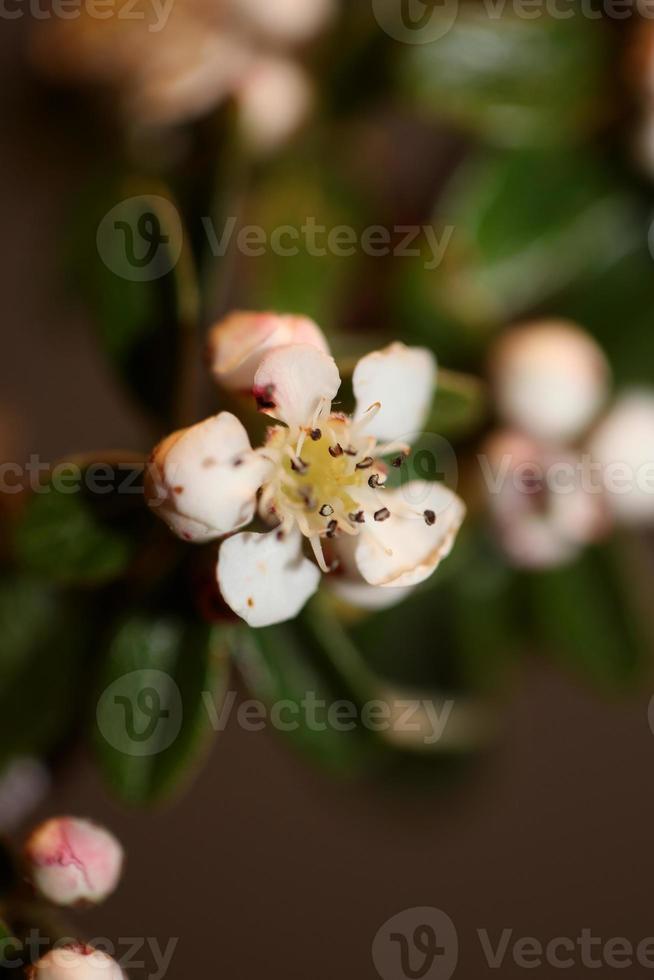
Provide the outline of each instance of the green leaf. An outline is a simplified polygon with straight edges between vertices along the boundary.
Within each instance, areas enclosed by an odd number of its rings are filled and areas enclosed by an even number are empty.
[[[65,735],[79,710],[77,701],[71,697],[71,691],[83,688],[84,678],[82,665],[90,626],[90,616],[69,597],[40,582],[14,576],[0,581],[0,722],[0,765],[6,764],[14,755],[45,754]]]
[[[288,716],[292,730],[280,732],[307,759],[335,774],[346,776],[360,774],[375,766],[378,749],[370,735],[357,724],[352,731],[341,731],[326,722],[327,713],[333,703],[344,700],[354,704],[352,688],[341,673],[330,668],[329,658],[325,654],[324,643],[338,642],[339,623],[327,635],[315,626],[316,605],[311,603],[300,620],[293,623],[256,630],[241,630],[234,648],[236,663],[252,696],[261,700],[268,709],[281,702],[288,702],[292,707]]]
[[[426,427],[430,431],[445,437],[458,438],[468,435],[477,429],[483,424],[488,408],[488,394],[484,384],[479,378],[440,369],[435,399]]]
[[[581,141],[604,114],[608,94],[604,86],[609,69],[606,25],[600,20],[590,21],[580,14],[563,19],[546,16],[542,10],[536,19],[519,16],[500,6],[495,16],[481,5],[466,3],[457,6],[456,20],[435,42],[407,46],[402,67],[403,87],[412,103],[425,112],[450,120],[496,144],[506,146],[562,144]],[[451,18],[451,5],[445,5],[440,16]],[[438,18],[437,6],[431,16]]]
[[[608,691],[628,690],[639,677],[648,659],[644,633],[639,626],[640,614],[629,591],[627,570],[623,566],[617,543],[613,543],[588,549],[574,564],[525,576],[529,612],[536,630],[535,641],[546,645],[549,654],[562,665]]]
[[[76,467],[70,471],[74,480],[49,482],[32,494],[13,533],[13,547],[15,559],[22,571],[68,585],[101,585],[118,578],[126,569],[134,552],[135,542],[125,519],[126,508],[145,512],[141,495],[136,494],[120,499],[120,477],[114,469],[114,483],[98,494],[89,491],[84,479],[86,471]]]
[[[595,336],[609,357],[613,374],[617,385],[654,385],[654,283],[652,255],[644,248],[620,257],[618,261],[590,280],[572,288],[556,300],[556,314],[568,317],[580,323]]]
[[[198,764],[204,753],[211,730],[211,703],[221,701],[227,680],[227,630],[177,616],[136,614],[123,619],[111,636],[98,704],[94,737],[95,750],[101,769],[116,792],[129,803],[148,804],[169,796]]]
[[[577,279],[597,274],[634,246],[640,234],[633,204],[594,159],[577,153],[526,150],[507,153],[486,154],[462,168],[439,206],[439,225],[444,219],[456,229],[436,275],[443,301],[452,314],[479,328],[495,327],[541,303]]]

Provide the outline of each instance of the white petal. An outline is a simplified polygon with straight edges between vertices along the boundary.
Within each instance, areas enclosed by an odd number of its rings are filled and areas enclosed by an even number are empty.
[[[208,348],[211,370],[220,384],[231,390],[250,391],[254,383],[255,374],[265,354],[274,348],[295,343],[312,346],[328,354],[329,350],[327,342],[320,328],[309,317],[252,312],[235,312],[213,326],[209,333]]]
[[[412,587],[394,588],[390,587],[382,588],[371,585],[361,579],[355,580],[335,574],[325,577],[325,583],[332,593],[344,602],[356,608],[373,611],[377,611],[393,607],[401,602],[413,591]]]
[[[381,409],[366,427],[366,433],[382,440],[394,440],[409,433],[416,434],[421,431],[431,406],[435,391],[436,377],[436,362],[432,352],[423,348],[411,348],[399,343],[395,343],[384,349],[367,355],[357,363],[353,376],[353,388],[356,401],[355,419],[360,419],[371,405],[377,402],[381,404]]]
[[[303,344],[293,344],[273,351],[265,356],[255,376],[254,391],[262,410],[290,426],[302,426],[310,424],[321,402],[325,402],[327,412],[340,386],[340,379],[337,366],[331,357],[313,347]]]
[[[465,504],[443,484],[420,481],[413,481],[400,488],[378,493],[380,505],[388,509],[392,515],[386,520],[378,523],[368,519],[358,538],[355,555],[359,572],[370,585],[400,587],[416,585],[428,578],[450,551],[465,515]],[[433,511],[436,521],[429,527],[422,515],[425,511]]]
[[[301,548],[301,535],[296,529],[280,540],[275,530],[264,534],[242,533],[228,539],[221,546],[217,569],[218,583],[223,597],[232,610],[253,627],[263,627],[293,619],[317,589],[320,579],[320,572],[317,566],[303,556]]]
[[[253,518],[256,502],[256,491],[264,481],[271,464],[261,456],[252,451],[246,430],[235,416],[225,412],[167,438],[154,451],[149,472],[148,503],[169,525],[174,532],[187,540],[202,542],[228,533],[245,525]]]

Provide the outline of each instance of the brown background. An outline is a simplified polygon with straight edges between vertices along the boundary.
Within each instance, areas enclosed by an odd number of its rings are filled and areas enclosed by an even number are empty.
[[[230,729],[218,738],[190,796],[156,814],[126,811],[110,800],[88,761],[82,757],[42,811],[86,814],[112,827],[128,847],[129,863],[124,885],[106,906],[81,920],[88,936],[155,936],[164,946],[172,936],[180,939],[168,980],[201,977],[290,980],[376,977],[369,950],[376,931],[388,917],[407,907],[430,905],[446,910],[456,924],[461,950],[457,977],[475,980],[494,973],[485,965],[475,930],[486,927],[495,939],[506,926],[518,937],[578,936],[584,926],[605,939],[622,935],[635,942],[654,933],[654,902],[651,876],[654,811],[654,740],[647,723],[648,691],[630,701],[609,703],[574,686],[573,681],[536,662],[527,663],[508,699],[505,731],[500,746],[470,782],[453,795],[411,795],[334,782],[309,769],[272,736]],[[102,445],[139,446],[141,431],[92,347],[82,314],[63,306],[56,264],[66,239],[65,202],[83,177],[85,156],[92,151],[83,132],[74,140],[60,130],[59,120],[21,79],[18,40],[25,24],[0,20],[0,80],[2,181],[0,406],[11,413],[16,459],[37,451],[45,458]],[[501,977],[523,977],[508,955]],[[535,976],[556,977],[561,971],[543,967]],[[648,975],[637,966],[629,974]]]

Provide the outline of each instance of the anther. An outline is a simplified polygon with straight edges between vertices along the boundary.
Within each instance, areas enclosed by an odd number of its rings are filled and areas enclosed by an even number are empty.
[[[358,455],[358,451],[352,447],[351,446],[344,449],[345,453],[349,456],[350,456],[354,457]]]
[[[337,443],[335,446],[329,446],[329,453],[332,458],[336,458],[342,456],[344,451],[340,444]]]
[[[436,522],[436,513],[432,510],[424,510],[424,517],[425,521],[428,526],[433,526]]]
[[[354,523],[361,524],[365,523],[365,516],[364,511],[361,510],[356,513],[352,513],[348,515],[350,521]]]
[[[383,508],[374,513],[374,520],[378,522],[382,522],[386,520],[391,516],[390,512],[387,508]]]
[[[380,475],[377,473],[375,473],[370,476],[368,480],[368,484],[371,488],[375,489],[384,486],[384,482],[380,482]]]
[[[291,460],[291,468],[292,470],[301,474],[305,474],[309,468],[309,464],[304,461],[301,458],[297,457]]]
[[[320,440],[322,436],[322,432],[320,428],[313,428],[310,433],[310,437],[314,442]]]
[[[367,457],[355,465],[357,469],[361,469],[359,470],[370,468],[373,464],[375,460],[371,457]]]
[[[328,504],[324,504],[320,509],[321,516],[326,517],[330,517],[334,512],[334,508]]]
[[[337,520],[333,520],[328,523],[327,529],[327,537],[331,538],[335,537],[338,528],[338,524]]]
[[[407,458],[409,454],[405,452],[399,455],[392,460],[391,465],[396,468],[400,468]]]

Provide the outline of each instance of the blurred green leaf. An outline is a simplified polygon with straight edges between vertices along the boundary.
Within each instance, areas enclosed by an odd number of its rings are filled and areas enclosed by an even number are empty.
[[[468,2],[457,6],[456,18],[450,27],[445,21],[452,17],[451,4],[442,8],[444,34],[432,43],[407,45],[402,70],[403,87],[413,104],[439,118],[448,119],[501,146],[549,145],[580,141],[606,113],[611,89],[606,83],[609,68],[606,26],[601,19],[591,20],[570,8],[570,18],[549,17],[542,11],[534,18],[520,17],[499,2],[494,13],[485,5]]]
[[[327,634],[316,628],[316,603],[311,603],[300,619],[292,623],[255,630],[242,630],[235,645],[236,662],[251,695],[260,700],[268,707],[283,701],[292,704],[292,729],[282,733],[306,758],[337,775],[350,776],[363,772],[374,766],[379,749],[370,735],[357,724],[352,731],[341,731],[324,722],[330,706],[344,699],[353,704],[353,693],[345,675],[330,668],[330,658],[325,655],[325,644],[339,643],[340,626],[336,622]],[[348,666],[354,670],[355,662]]]
[[[530,618],[535,629],[534,642],[546,645],[548,653],[562,665],[608,691],[625,690],[637,680],[649,658],[644,633],[639,626],[639,613],[629,592],[629,578],[621,562],[616,542],[588,549],[574,564],[525,576]]]
[[[632,249],[640,234],[632,202],[592,157],[574,153],[526,150],[499,154],[486,154],[461,169],[439,205],[439,223],[450,223],[456,228],[437,274],[442,300],[453,314],[467,323],[487,328],[499,325],[541,303],[574,280],[595,275]]]
[[[104,774],[115,791],[126,801],[135,804],[149,804],[170,796],[196,768],[206,749],[211,731],[211,705],[218,705],[224,693],[228,677],[227,640],[228,630],[175,616],[136,614],[123,620],[111,635],[97,710],[94,741],[96,756]]]
[[[22,570],[63,584],[100,585],[115,579],[125,571],[132,556],[135,544],[119,521],[105,522],[100,518],[100,506],[106,506],[107,494],[97,495],[86,492],[81,479],[65,484],[47,483],[29,497],[23,514],[13,531],[13,545],[15,557]],[[138,506],[144,510],[142,497],[137,497]]]
[[[317,147],[315,152],[287,159],[268,171],[251,193],[244,221],[264,228],[267,243],[259,256],[242,254],[239,261],[249,304],[255,308],[298,312],[312,317],[330,332],[335,331],[341,323],[349,291],[357,280],[358,263],[353,256],[338,255],[328,244],[328,234],[342,226],[355,229],[365,226],[360,196],[354,193],[331,159],[329,168]],[[286,229],[276,246],[274,236]]]
[[[556,300],[556,313],[578,322],[596,336],[609,358],[617,386],[645,384],[654,385],[654,260],[647,249],[640,249],[625,256],[590,280],[572,288]]]
[[[488,395],[484,383],[479,379],[471,375],[467,375],[441,369],[439,373],[436,394],[426,428],[442,436],[453,438],[462,437],[473,432],[483,423],[488,407]]]
[[[77,700],[70,693],[84,684],[82,664],[90,633],[90,616],[78,607],[70,597],[40,582],[15,576],[0,581],[0,765],[7,763],[15,755],[40,754],[49,751],[55,742],[63,737],[79,709]]]

